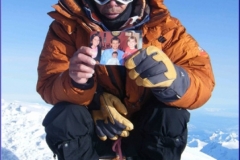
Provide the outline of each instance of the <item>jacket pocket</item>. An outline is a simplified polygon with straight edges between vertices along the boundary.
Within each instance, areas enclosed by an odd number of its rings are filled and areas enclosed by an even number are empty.
[[[89,136],[83,136],[78,138],[70,140],[71,141],[66,141],[62,143],[57,146],[58,148],[58,152],[62,157],[64,159],[68,160],[73,160],[84,159],[84,155],[88,152],[92,150],[92,146],[90,146],[91,142],[90,144],[91,141]]]

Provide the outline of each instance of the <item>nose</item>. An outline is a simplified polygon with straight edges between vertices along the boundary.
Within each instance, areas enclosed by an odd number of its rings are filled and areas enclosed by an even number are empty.
[[[108,2],[108,5],[113,6],[119,5],[118,4],[116,0],[111,0]]]

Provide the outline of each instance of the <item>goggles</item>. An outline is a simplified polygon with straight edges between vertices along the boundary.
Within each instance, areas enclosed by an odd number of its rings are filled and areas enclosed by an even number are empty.
[[[110,1],[111,0],[93,0],[100,5],[104,5]],[[116,1],[125,5],[133,1],[134,0],[116,0]]]

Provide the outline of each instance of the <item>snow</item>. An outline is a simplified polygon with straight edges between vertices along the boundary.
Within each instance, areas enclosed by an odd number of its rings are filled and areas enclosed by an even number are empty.
[[[238,154],[239,150],[237,149],[230,149],[223,147],[222,147],[221,143],[213,142],[208,144],[200,151],[203,152],[217,159],[218,160],[238,160],[239,158],[238,159]]]
[[[184,152],[183,152],[181,160],[217,160],[212,157],[199,151],[199,149],[197,148],[191,148],[187,146]]]
[[[227,133],[225,133],[221,131],[216,131],[215,134],[214,132],[210,138],[211,141],[217,142],[221,144],[222,146],[223,147],[229,149],[239,149],[239,144],[238,135],[235,133],[234,132],[229,134]]]
[[[195,148],[200,151],[203,147],[207,145],[207,143],[202,141],[198,139],[193,138],[188,144],[189,147]]]
[[[43,119],[49,108],[36,104],[20,103],[18,102],[8,103],[2,100],[2,145],[2,160],[52,160],[52,154],[48,148],[47,144],[45,142],[45,135],[44,128],[40,125]]]
[[[42,125],[42,121],[47,113],[50,109],[50,107],[46,105],[42,105],[35,103],[31,103],[15,101],[10,103],[3,100],[1,104],[2,108],[1,112],[2,116],[2,160],[54,160],[53,155],[47,145],[45,141],[45,134],[44,129]],[[214,160],[214,156],[216,155],[219,150],[223,150],[224,147],[228,147],[223,151],[226,155],[231,158],[231,154],[235,154],[236,150],[231,150],[227,153],[225,153],[230,148],[238,148],[237,142],[238,135],[233,133],[225,137],[226,141],[219,143],[214,143],[209,144],[201,140],[197,139],[192,139],[182,155],[181,160]],[[219,132],[212,135],[212,139],[219,139],[219,135],[225,135]],[[218,148],[218,150],[215,149]]]
[[[222,146],[229,149],[238,149],[239,145],[239,141],[235,140],[233,140],[228,142],[224,142],[223,141]]]
[[[188,146],[193,148],[200,149],[199,151],[217,159],[218,160],[238,160],[239,158],[239,144],[238,135],[235,130],[236,129],[230,130],[226,129],[228,130],[221,131],[223,130],[219,130],[211,132],[207,131],[208,132],[198,132],[192,131],[194,132],[189,132],[188,142]],[[220,129],[222,126],[219,125]]]

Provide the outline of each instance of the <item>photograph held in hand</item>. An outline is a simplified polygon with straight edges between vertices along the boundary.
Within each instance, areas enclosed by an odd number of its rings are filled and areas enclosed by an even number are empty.
[[[99,32],[95,31],[91,33],[90,40],[90,46],[93,50],[95,54],[94,54],[93,58],[96,60],[96,64],[105,65],[121,65],[123,66],[126,59],[130,56],[135,53],[140,49],[142,48],[142,35],[141,31],[109,31]]]

